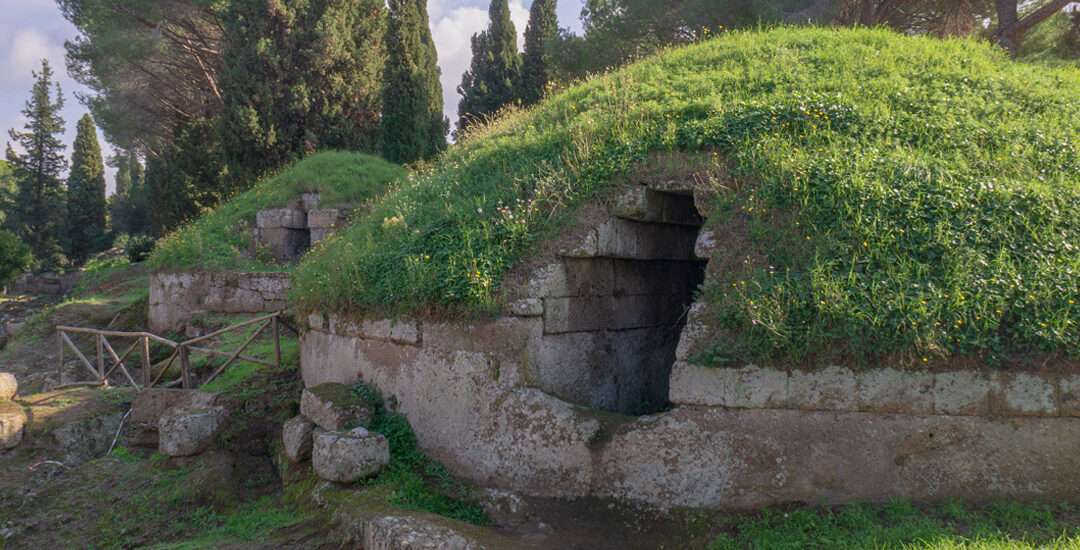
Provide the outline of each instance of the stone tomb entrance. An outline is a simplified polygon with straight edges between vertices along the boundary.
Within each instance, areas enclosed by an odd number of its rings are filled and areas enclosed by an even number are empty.
[[[620,198],[614,217],[590,231],[576,249],[560,253],[557,261],[544,267],[528,282],[528,299],[511,309],[543,316],[543,333],[537,345],[531,347],[526,370],[529,382],[550,394],[570,402],[635,415],[658,412],[668,406],[669,379],[679,338],[697,287],[703,281],[706,262],[695,256],[695,244],[702,221],[691,190],[662,190],[636,185]]]

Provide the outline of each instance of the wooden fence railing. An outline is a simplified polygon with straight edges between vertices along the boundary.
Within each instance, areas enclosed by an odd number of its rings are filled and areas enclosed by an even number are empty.
[[[75,386],[108,386],[110,377],[118,370],[133,388],[140,389],[154,386],[168,373],[175,362],[179,359],[180,377],[162,385],[170,388],[179,385],[185,389],[211,382],[223,373],[227,367],[239,360],[270,367],[279,367],[281,359],[279,328],[281,312],[271,314],[248,320],[205,335],[181,342],[177,342],[146,332],[125,332],[100,330],[88,328],[57,326],[58,366],[58,382],[62,378],[65,347],[69,348],[92,375],[95,379],[59,385],[56,389]],[[262,324],[233,353],[208,348],[201,344],[219,336],[258,323]],[[192,352],[227,358],[212,374],[197,384],[193,384],[190,357]],[[243,355],[243,351],[269,327],[271,327],[274,344],[274,362]],[[174,349],[157,375],[153,377],[149,346],[152,341]],[[94,337],[96,351],[94,364],[80,350],[69,334],[88,334]],[[140,354],[142,385],[137,383],[124,362],[137,348]],[[135,340],[122,355],[117,353],[107,338],[134,338]],[[111,366],[106,370],[111,357]]]

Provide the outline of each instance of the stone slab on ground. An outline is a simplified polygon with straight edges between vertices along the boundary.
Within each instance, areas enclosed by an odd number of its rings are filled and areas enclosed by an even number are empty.
[[[230,404],[218,394],[196,390],[171,389],[163,388],[147,388],[138,392],[132,404],[129,421],[133,423],[145,423],[152,428],[156,427],[161,416],[173,410],[193,410],[216,406],[229,406]]]
[[[284,450],[289,459],[295,462],[303,461],[311,457],[315,424],[303,416],[297,416],[283,423],[283,440]]]
[[[17,394],[18,388],[18,382],[14,374],[10,373],[0,373],[0,401],[5,401],[10,400]]]
[[[0,401],[0,449],[10,449],[16,447],[21,443],[26,422],[26,415],[21,406],[14,402],[10,401]]]
[[[305,389],[302,395],[300,410],[301,414],[309,419],[325,431],[334,432],[357,427],[370,427],[375,411],[372,405],[364,402],[346,385],[332,382],[328,382]]]
[[[450,528],[414,517],[396,516],[384,516],[365,521],[363,537],[363,548],[370,550],[480,550],[484,547],[476,542],[467,539]]]
[[[369,432],[363,428],[355,428],[346,432],[334,432],[318,429],[314,430],[312,458],[313,468],[319,477],[333,482],[351,483],[378,474],[390,461],[389,441],[382,435]]]
[[[225,407],[215,406],[192,410],[177,410],[167,413],[161,417],[158,424],[159,436],[159,451],[163,454],[170,456],[189,456],[199,454],[209,448],[225,423],[228,417],[228,413]]]

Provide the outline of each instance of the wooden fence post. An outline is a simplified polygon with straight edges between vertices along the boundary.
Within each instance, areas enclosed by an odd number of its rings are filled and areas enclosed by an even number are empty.
[[[275,360],[275,364],[278,369],[281,365],[281,354],[279,334],[279,322],[278,317],[274,316],[272,326],[274,342]]]
[[[150,386],[152,381],[151,376],[151,369],[149,351],[149,340],[146,336],[142,336],[141,339],[141,351],[140,349],[142,371],[143,387],[146,388]]]
[[[185,345],[181,345],[179,352],[181,367],[182,385],[183,389],[191,389],[188,349]]]
[[[105,379],[104,356],[103,336],[97,333],[96,339],[97,365],[99,373],[99,378],[105,385],[107,387],[109,383]]]
[[[62,331],[58,329],[56,337],[57,342],[58,354],[57,380],[56,384],[60,386],[63,382],[62,378],[63,376],[64,350],[64,343],[61,335]]]

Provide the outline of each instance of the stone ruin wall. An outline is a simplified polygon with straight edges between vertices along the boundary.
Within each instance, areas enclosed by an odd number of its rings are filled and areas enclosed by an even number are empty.
[[[72,290],[83,274],[82,270],[69,273],[58,274],[54,273],[24,274],[19,276],[4,288],[4,294],[9,296],[22,295],[62,295]]]
[[[344,210],[337,208],[318,208],[320,194],[304,193],[282,208],[261,209],[256,215],[256,227],[253,232],[253,246],[266,248],[275,261],[286,262],[295,260],[339,228],[343,221]]]
[[[283,272],[161,272],[151,275],[149,294],[149,327],[152,332],[160,333],[177,330],[184,330],[191,319],[198,315],[209,313],[241,314],[282,311],[287,305],[286,298],[291,285],[291,274]]]
[[[751,508],[790,502],[835,503],[903,497],[919,500],[958,498],[977,503],[1007,498],[1080,501],[1080,454],[1074,451],[1080,432],[1080,377],[1037,373],[908,372],[889,368],[858,372],[834,366],[810,372],[761,368],[711,369],[688,363],[698,344],[709,339],[700,322],[707,306],[689,303],[685,290],[722,236],[712,229],[699,232],[689,217],[665,219],[663,212],[685,207],[688,190],[633,188],[616,209],[616,216],[590,229],[580,241],[531,273],[499,319],[487,322],[457,323],[309,316],[301,338],[301,367],[305,385],[363,380],[376,385],[410,419],[423,449],[460,475],[480,482],[537,496],[618,498],[660,506]],[[632,401],[656,399],[659,386],[672,409],[637,417],[601,410],[623,410]],[[661,282],[683,276],[681,284]],[[646,283],[634,292],[633,280]]]

